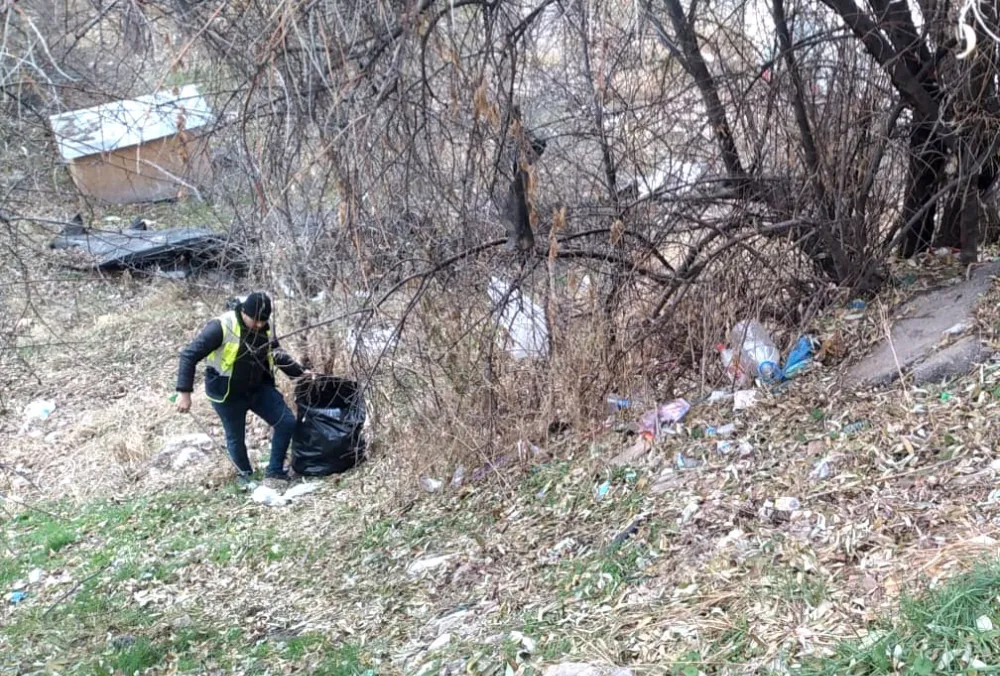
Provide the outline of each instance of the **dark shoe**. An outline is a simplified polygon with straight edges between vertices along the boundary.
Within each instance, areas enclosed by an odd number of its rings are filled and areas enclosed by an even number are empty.
[[[279,472],[267,471],[265,474],[264,485],[269,488],[276,489],[285,488],[289,483],[290,477],[285,471]]]

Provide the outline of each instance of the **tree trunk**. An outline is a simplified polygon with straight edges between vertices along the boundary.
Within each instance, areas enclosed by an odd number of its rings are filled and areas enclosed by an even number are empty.
[[[901,255],[905,258],[909,258],[930,248],[935,228],[936,204],[937,200],[935,196],[943,177],[946,158],[939,141],[938,135],[933,129],[933,122],[920,121],[916,124],[910,136],[910,154],[908,183],[904,203],[902,218],[902,227],[910,226],[902,238]]]

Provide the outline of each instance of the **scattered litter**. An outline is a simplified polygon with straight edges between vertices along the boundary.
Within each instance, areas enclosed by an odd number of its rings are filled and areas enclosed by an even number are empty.
[[[614,412],[630,408],[631,406],[631,400],[612,394],[607,397],[606,401],[610,410]]]
[[[682,452],[678,451],[675,457],[675,465],[680,469],[691,469],[699,467],[701,463],[696,459],[685,456]]]
[[[419,484],[423,490],[429,493],[434,493],[440,491],[443,487],[443,481],[428,477],[421,477]]]
[[[647,516],[643,514],[634,519],[624,530],[619,533],[612,539],[611,546],[612,548],[620,546],[622,544],[631,537],[637,533],[639,528]]]
[[[430,557],[416,560],[409,565],[406,573],[412,577],[418,576],[422,573],[437,569],[449,563],[454,557],[454,555],[442,555],[444,556]]]
[[[783,374],[783,378],[790,378],[809,366],[812,362],[813,348],[814,342],[812,338],[804,335],[799,337],[788,356]]]
[[[460,465],[456,468],[450,483],[451,488],[455,489],[460,488],[464,481],[467,471],[464,465]]]
[[[29,572],[28,576],[28,580],[29,584],[35,584],[39,583],[44,575],[44,570],[43,572],[40,568],[36,568]]]
[[[519,289],[494,276],[489,284],[488,293],[491,301],[498,306],[502,323],[507,331],[511,341],[507,346],[508,352],[517,360],[528,358],[545,357],[548,353],[549,343],[547,325],[543,309],[519,290]]]
[[[284,506],[287,502],[280,493],[274,489],[260,484],[252,493],[251,498],[254,502],[264,504],[270,506]]]
[[[967,325],[964,323],[958,323],[943,331],[943,335],[957,335],[962,333],[967,329]]]
[[[720,440],[716,446],[717,452],[721,455],[726,456],[736,451],[740,457],[747,457],[753,453],[753,447],[748,441],[742,441],[737,444],[730,440]]]
[[[166,439],[161,448],[149,461],[150,467],[156,470],[165,471],[178,471],[183,470],[193,465],[208,462],[212,458],[208,453],[212,446],[212,440],[206,433],[197,433],[173,436]]]
[[[779,365],[780,355],[769,334],[761,324],[754,320],[743,320],[736,324],[731,333],[731,338],[734,349],[739,345],[739,358],[740,364],[752,367],[755,374],[762,382],[773,382],[780,379],[781,374]]]
[[[537,648],[537,642],[532,638],[518,631],[512,631],[508,636],[509,641],[520,646],[521,650],[518,652],[522,655],[530,655],[534,653]]]
[[[720,355],[724,370],[730,382],[737,386],[744,387],[749,384],[749,376],[736,356],[734,350],[721,343],[715,346]]]
[[[665,426],[679,423],[690,409],[690,405],[685,399],[678,399],[650,410],[643,414],[639,420],[640,432],[653,438],[660,438]]]
[[[610,483],[607,481],[605,481],[597,487],[595,497],[597,500],[601,500],[606,497],[610,489]]]
[[[810,474],[810,478],[821,480],[827,479],[831,473],[831,459],[825,458],[817,462]]]
[[[686,505],[681,514],[678,523],[683,524],[691,520],[698,511],[700,506],[698,500],[693,500]]]
[[[47,420],[57,407],[53,400],[37,399],[26,406],[24,410],[24,422],[22,427],[22,431],[27,431],[32,422],[41,422]]]
[[[283,497],[288,500],[291,500],[311,493],[319,489],[320,485],[317,481],[312,483],[301,483],[291,487],[284,493]]]
[[[953,397],[953,395],[949,392],[946,391],[941,393],[940,398],[941,402],[946,402],[950,401]]]
[[[986,615],[983,615],[976,619],[976,627],[981,633],[990,632],[994,630],[994,625],[990,617]]]
[[[713,390],[706,401],[710,404],[726,401],[733,398],[733,394],[734,393],[722,390]]]
[[[15,605],[19,603],[24,600],[27,596],[27,592],[21,591],[13,591],[8,594],[8,599],[11,605]]]
[[[863,310],[867,308],[867,304],[864,300],[858,299],[853,299],[848,303],[847,308],[851,310]]]
[[[774,505],[774,509],[778,511],[791,512],[800,509],[801,505],[800,501],[796,498],[792,497],[780,497],[775,500]]]
[[[316,483],[303,483],[289,488],[283,495],[274,489],[264,485],[260,485],[255,488],[252,493],[251,498],[253,502],[275,507],[280,507],[289,504],[292,500],[317,490],[320,486]]]
[[[450,633],[444,633],[432,642],[428,648],[428,652],[436,652],[446,647],[451,643],[452,637]]]
[[[746,410],[755,406],[757,402],[756,398],[757,394],[757,390],[741,390],[734,393],[734,411]]]
[[[735,423],[730,423],[720,427],[708,426],[705,431],[706,436],[711,437],[716,436],[722,438],[728,437],[735,433],[736,429]]]
[[[131,270],[144,269],[180,269],[186,273],[208,267],[237,270],[241,262],[232,243],[223,235],[205,228],[177,227],[151,231],[128,230],[124,231],[88,230],[80,234],[62,233],[51,241],[50,248],[81,252],[79,257],[67,262],[68,266],[77,269]]]

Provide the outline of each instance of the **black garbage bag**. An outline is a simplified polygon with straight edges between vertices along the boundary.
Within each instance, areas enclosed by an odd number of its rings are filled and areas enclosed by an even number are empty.
[[[313,380],[301,380],[295,388],[295,400],[297,411],[296,427],[292,443],[292,468],[297,474],[305,476],[324,476],[347,471],[363,461],[365,454],[365,443],[362,433],[366,417],[366,411],[363,396],[357,384],[352,381],[331,376],[320,376]]]

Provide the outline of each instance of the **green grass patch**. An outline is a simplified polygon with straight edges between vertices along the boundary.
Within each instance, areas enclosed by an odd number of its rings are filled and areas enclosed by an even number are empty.
[[[971,572],[955,577],[939,589],[901,599],[898,618],[884,620],[872,627],[866,639],[843,642],[838,646],[834,656],[806,660],[796,672],[805,676],[836,676],[890,674],[947,674],[1000,673],[1000,630],[991,627],[1000,627],[1000,562],[982,563]]]

